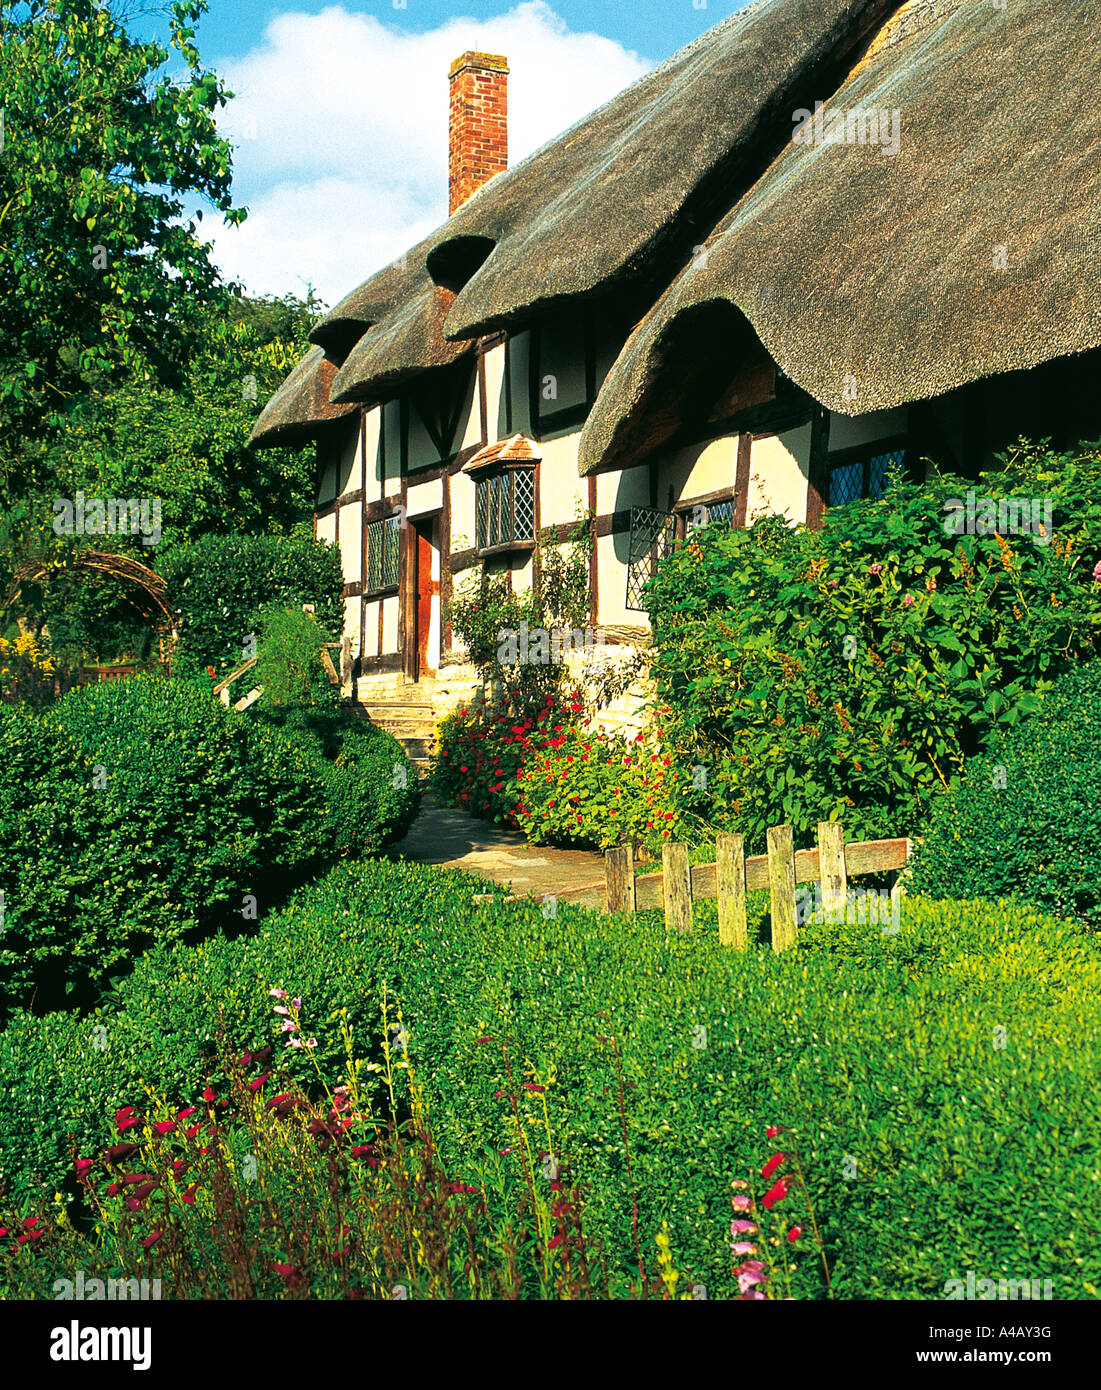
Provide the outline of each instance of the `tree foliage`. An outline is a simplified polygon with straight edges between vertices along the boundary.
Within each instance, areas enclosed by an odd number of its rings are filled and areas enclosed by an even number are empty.
[[[218,134],[214,116],[228,96],[217,75],[204,69],[194,44],[194,24],[206,8],[206,0],[175,0],[168,19],[168,44],[137,41],[103,4],[92,0],[32,0],[0,4],[0,103],[3,109],[3,148],[0,154],[0,422],[6,442],[2,457],[7,492],[41,478],[44,444],[87,390],[129,372],[151,372],[158,380],[179,381],[204,307],[225,294],[199,231],[202,209],[188,210],[187,201],[195,194],[235,224],[246,215],[231,204],[231,145]]]

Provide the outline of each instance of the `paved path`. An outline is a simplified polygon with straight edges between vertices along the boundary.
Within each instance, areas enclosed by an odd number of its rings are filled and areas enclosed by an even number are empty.
[[[423,864],[462,869],[508,887],[517,895],[557,893],[603,880],[604,869],[603,856],[595,852],[530,845],[520,833],[491,822],[476,819],[461,811],[439,806],[430,792],[425,793],[420,814],[405,838],[391,847],[391,852]]]

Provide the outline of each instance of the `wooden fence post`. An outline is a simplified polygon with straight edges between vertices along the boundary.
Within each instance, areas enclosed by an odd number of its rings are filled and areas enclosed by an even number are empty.
[[[748,944],[744,850],[743,836],[739,833],[720,833],[716,839],[716,865],[719,936],[722,943],[740,950],[746,949]]]
[[[767,829],[767,841],[772,927],[772,947],[776,953],[795,944],[797,935],[795,894],[796,878],[792,826],[778,826]]]
[[[823,922],[834,925],[843,922],[847,897],[847,874],[845,860],[843,827],[838,822],[820,822],[818,828],[819,862],[821,885]]]
[[[671,926],[683,933],[691,932],[693,924],[691,889],[691,881],[687,845],[667,843],[662,848],[664,908],[667,927]]]
[[[609,848],[605,853],[605,895],[606,911],[634,913],[636,909],[635,884],[633,869],[633,849],[631,845]]]
[[[892,924],[897,926],[897,919],[901,912],[901,900],[906,893],[910,874],[910,861],[914,853],[915,843],[912,839],[906,839],[906,858],[907,862],[899,873],[890,894],[891,906]]]

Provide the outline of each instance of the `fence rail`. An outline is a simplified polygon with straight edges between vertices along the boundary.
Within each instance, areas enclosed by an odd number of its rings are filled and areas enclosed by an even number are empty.
[[[606,911],[664,910],[668,926],[685,933],[693,929],[693,901],[717,899],[721,941],[741,950],[748,946],[746,895],[749,890],[768,888],[771,895],[772,947],[778,952],[796,943],[800,917],[796,889],[799,884],[820,883],[820,906],[830,918],[846,911],[849,900],[848,879],[874,873],[903,871],[890,894],[895,904],[904,891],[905,870],[915,844],[909,837],[845,843],[843,828],[836,822],[819,823],[817,848],[794,850],[792,826],[771,827],[767,834],[768,853],[745,858],[742,834],[720,834],[716,840],[716,861],[689,866],[687,847],[678,843],[663,846],[663,871],[635,876],[631,846],[616,847],[605,852],[605,880],[554,894],[556,901]]]

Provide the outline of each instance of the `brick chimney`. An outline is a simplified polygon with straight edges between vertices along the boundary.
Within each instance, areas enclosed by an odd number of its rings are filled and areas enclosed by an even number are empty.
[[[507,60],[503,56],[467,51],[452,63],[449,74],[450,94],[449,130],[449,215],[495,174],[507,169]]]

